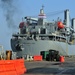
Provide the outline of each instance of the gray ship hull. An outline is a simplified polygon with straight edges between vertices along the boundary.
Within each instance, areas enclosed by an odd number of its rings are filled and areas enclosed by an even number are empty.
[[[70,45],[64,42],[55,41],[49,40],[29,40],[21,39],[19,40],[20,44],[22,44],[23,51],[22,49],[22,51],[16,50],[16,48],[15,47],[18,42],[16,41],[18,40],[12,39],[11,42],[11,47],[14,53],[15,51],[17,54],[17,56],[32,55],[32,56],[35,55],[40,55],[41,50],[42,51],[46,51],[53,50],[59,51],[60,55],[67,56],[71,55],[75,55],[75,51],[74,48],[75,50],[75,45]]]

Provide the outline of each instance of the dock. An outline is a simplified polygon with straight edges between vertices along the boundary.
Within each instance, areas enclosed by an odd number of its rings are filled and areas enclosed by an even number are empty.
[[[73,57],[67,57],[66,59],[65,57],[65,62],[61,63],[62,62],[48,61],[25,61],[25,65],[27,69],[27,70],[26,74],[22,74],[25,75],[75,75],[75,58]]]

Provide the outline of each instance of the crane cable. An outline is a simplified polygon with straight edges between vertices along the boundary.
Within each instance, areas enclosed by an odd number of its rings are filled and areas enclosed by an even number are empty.
[[[64,12],[64,10],[59,10],[61,11],[55,11],[47,13],[46,14],[47,17],[55,16],[60,14]],[[36,18],[38,16],[34,15],[30,17],[35,17]]]
[[[63,13],[65,11],[63,10],[59,11],[57,11],[49,13],[46,14],[47,17],[55,16]]]

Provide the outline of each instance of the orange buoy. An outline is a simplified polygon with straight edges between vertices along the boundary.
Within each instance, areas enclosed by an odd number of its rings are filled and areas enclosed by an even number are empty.
[[[60,62],[64,62],[65,60],[64,61],[64,56],[60,56]]]

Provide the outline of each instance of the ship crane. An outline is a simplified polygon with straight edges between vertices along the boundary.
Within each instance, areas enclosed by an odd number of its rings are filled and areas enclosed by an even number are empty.
[[[27,17],[29,16],[25,17],[26,20],[29,20],[36,21],[37,23],[38,19],[37,18]]]

